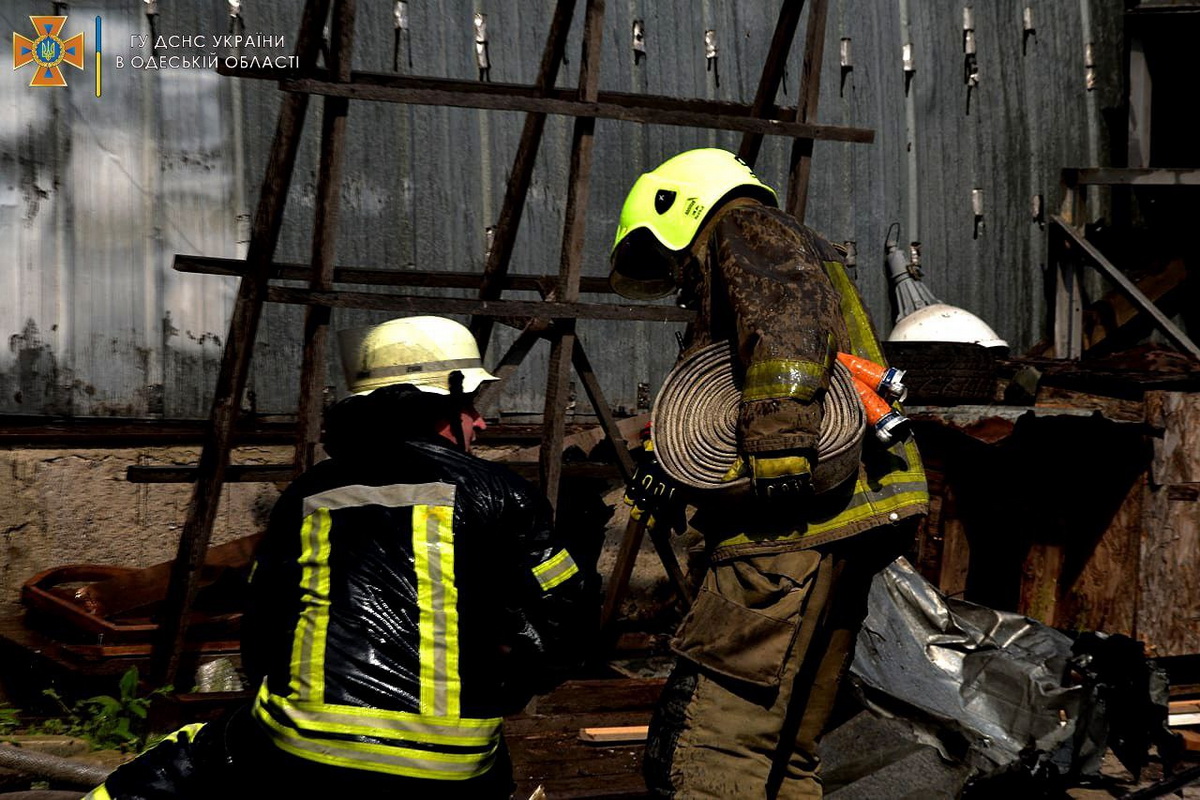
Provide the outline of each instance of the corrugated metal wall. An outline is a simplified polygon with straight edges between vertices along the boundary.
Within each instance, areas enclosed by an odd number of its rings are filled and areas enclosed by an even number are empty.
[[[233,279],[173,273],[173,253],[242,256],[280,100],[274,84],[226,79],[201,70],[117,70],[112,59],[149,53],[130,49],[129,35],[150,32],[141,2],[70,3],[67,33],[90,31],[95,14],[104,15],[106,68],[103,98],[92,97],[92,76],[69,71],[67,90],[30,89],[22,71],[0,85],[0,236],[10,243],[10,263],[0,268],[0,330],[10,338],[0,353],[0,412],[189,417],[206,415],[235,287]],[[981,81],[966,105],[962,2],[943,0],[831,0],[818,121],[875,129],[874,145],[817,142],[807,222],[835,241],[857,241],[859,285],[881,330],[891,329],[891,311],[882,264],[885,230],[898,222],[902,241],[920,240],[927,283],[939,298],[977,312],[1020,352],[1043,336],[1045,232],[1030,220],[1031,196],[1042,193],[1050,210],[1057,209],[1059,168],[1109,163],[1109,123],[1121,128],[1121,2],[1117,0],[994,0],[973,4]],[[359,102],[351,105],[338,263],[379,267],[482,270],[487,225],[495,223],[524,115]],[[779,9],[775,0],[609,0],[601,78],[602,89],[751,101]],[[475,80],[472,12],[487,13],[493,82],[532,83],[552,10],[552,0],[430,0],[408,4],[410,26],[401,48],[401,72]],[[710,145],[738,148],[737,134],[598,121],[584,274],[605,275],[607,249],[624,192],[639,173],[682,149]],[[583,321],[580,331],[612,404],[635,410],[639,382],[655,390],[675,357],[674,325]],[[572,121],[552,117],[538,160],[512,267],[517,273],[557,271]],[[293,412],[300,360],[300,310],[271,306],[263,319],[251,383],[254,407],[261,412]],[[277,256],[282,260],[309,260],[320,99],[312,105]],[[392,2],[360,0],[356,69],[392,69]],[[162,2],[158,34],[223,34],[229,27],[224,0]],[[284,35],[291,50],[301,4],[291,0],[245,0],[246,31]],[[505,413],[541,413],[545,346],[533,353],[501,403]],[[790,142],[768,139],[757,168],[761,176],[782,188]],[[28,14],[54,13],[53,3],[29,1],[0,9],[0,25],[25,33]],[[559,85],[576,83],[583,5],[580,1]],[[804,33],[801,23],[782,102],[795,103]],[[634,65],[630,23],[645,19],[647,57]],[[1096,43],[1098,87],[1086,91],[1084,53],[1086,41]],[[720,50],[716,73],[705,68],[704,30],[715,29]],[[911,41],[916,69],[906,95],[901,46]],[[854,67],[842,80],[838,42],[849,37]],[[336,325],[359,324],[381,316],[337,312]],[[984,218],[977,226],[970,201],[976,187],[984,194]],[[1036,35],[1024,37],[1021,12],[1031,7]],[[500,329],[491,349],[496,358],[513,336]]]

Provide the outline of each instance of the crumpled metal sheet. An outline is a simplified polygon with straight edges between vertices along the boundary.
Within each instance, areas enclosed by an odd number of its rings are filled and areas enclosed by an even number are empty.
[[[1072,640],[1062,633],[1019,614],[999,611],[944,596],[901,558],[877,575],[871,588],[868,614],[859,635],[852,671],[866,688],[864,700],[877,712],[911,722],[915,738],[938,749],[945,758],[968,763],[984,774],[1008,768],[1033,751],[1043,754],[1063,773],[1071,768],[1078,720],[1086,709],[1088,693],[1084,686],[1065,686],[1063,682],[1072,653]]]

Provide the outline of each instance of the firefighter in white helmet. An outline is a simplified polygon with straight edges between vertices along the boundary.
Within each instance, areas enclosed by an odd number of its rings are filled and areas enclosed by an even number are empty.
[[[251,705],[223,721],[187,732],[115,772],[92,798],[208,797],[217,790],[240,797],[368,797],[509,798],[513,787],[511,767],[501,734],[503,717],[522,708],[535,693],[548,690],[578,663],[595,618],[593,571],[578,564],[551,528],[548,503],[524,481],[502,466],[471,455],[472,441],[485,424],[471,401],[478,386],[496,378],[484,369],[476,343],[465,327],[449,319],[421,315],[340,333],[342,360],[350,395],[327,412],[324,446],[329,456],[293,482],[279,499],[256,555],[243,631],[243,663],[256,695]]]

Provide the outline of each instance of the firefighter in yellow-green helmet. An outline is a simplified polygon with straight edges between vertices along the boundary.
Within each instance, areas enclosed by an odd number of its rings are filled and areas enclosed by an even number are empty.
[[[698,312],[686,335],[684,356],[717,340],[733,342],[741,390],[737,427],[739,463],[755,490],[741,501],[709,501],[699,492],[688,498],[698,510],[689,522],[705,538],[710,561],[700,592],[672,642],[679,659],[652,722],[645,763],[647,782],[656,796],[682,798],[821,797],[817,742],[850,659],[872,576],[908,546],[918,517],[927,511],[928,495],[920,457],[912,441],[865,442],[858,471],[839,486],[816,494],[812,482],[824,398],[838,351],[885,363],[877,336],[836,247],[777,207],[776,194],[742,161],[725,150],[706,148],[681,153],[638,178],[625,200],[611,254],[611,286],[624,297],[651,299],[678,292],[680,303]],[[626,499],[650,524],[679,518],[677,487],[647,454]]]

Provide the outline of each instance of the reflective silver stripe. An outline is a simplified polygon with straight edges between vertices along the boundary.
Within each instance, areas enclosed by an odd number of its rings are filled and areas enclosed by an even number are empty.
[[[372,505],[379,505],[387,507],[401,507],[417,505],[454,506],[455,485],[446,483],[434,482],[422,484],[398,484],[383,486],[349,485],[306,497],[303,503],[303,516],[307,516],[319,508],[334,510]]]
[[[297,703],[268,693],[264,688],[258,696],[258,704],[272,707],[276,714],[285,718],[296,728],[379,738],[393,738],[433,744],[443,744],[466,747],[490,745],[497,742],[503,719],[439,719],[403,712],[390,712],[377,709]]]
[[[465,358],[448,360],[424,362],[406,365],[371,368],[368,376],[361,376],[371,378],[401,376],[432,372],[436,372],[469,369],[482,369],[482,360],[477,358]]]
[[[425,534],[428,548],[428,572],[431,594],[432,628],[432,676],[433,704],[432,713],[436,716],[444,716],[451,712],[448,701],[447,636],[447,618],[444,580],[441,553],[442,548],[440,519],[431,512],[427,518]]]
[[[534,567],[533,572],[543,590],[548,591],[565,581],[578,572],[578,568],[567,550],[561,550],[552,557]]]

